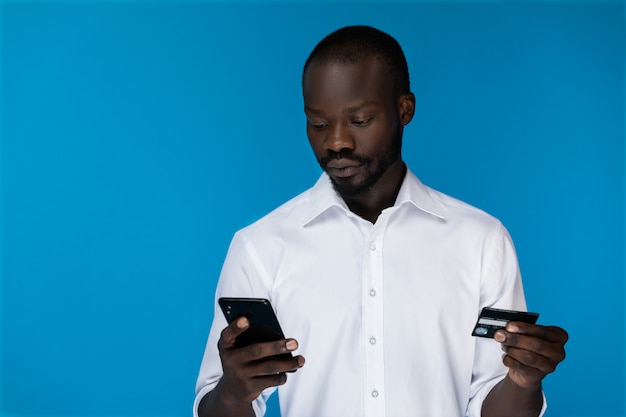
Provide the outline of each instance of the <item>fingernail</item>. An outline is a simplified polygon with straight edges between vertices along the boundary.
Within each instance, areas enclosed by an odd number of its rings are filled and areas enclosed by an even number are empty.
[[[248,321],[246,318],[242,317],[237,322],[237,327],[241,329],[244,329],[248,327]]]
[[[505,335],[501,332],[496,332],[494,335],[494,339],[498,342],[504,342],[506,339]]]
[[[298,366],[301,367],[304,365],[305,361],[304,357],[300,356],[299,358],[298,356]]]
[[[294,340],[289,340],[286,344],[286,348],[291,351],[297,349],[298,345],[296,341]]]
[[[506,327],[507,331],[512,332],[514,333],[519,331],[519,330],[518,326],[510,323],[508,323]]]

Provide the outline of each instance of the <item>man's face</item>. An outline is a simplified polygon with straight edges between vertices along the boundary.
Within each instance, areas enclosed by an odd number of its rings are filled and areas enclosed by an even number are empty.
[[[397,98],[393,91],[393,80],[384,64],[374,58],[353,64],[323,64],[313,61],[308,68],[303,79],[303,91],[308,139],[322,169],[329,175],[336,190],[344,197],[357,197],[371,190],[394,164],[402,164],[401,151],[403,125],[412,118],[414,103],[408,118],[404,115],[406,98]]]

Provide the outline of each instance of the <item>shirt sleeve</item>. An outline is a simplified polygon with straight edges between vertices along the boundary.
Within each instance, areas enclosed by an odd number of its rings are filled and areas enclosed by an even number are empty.
[[[227,326],[227,322],[217,302],[220,297],[226,297],[269,298],[269,286],[263,284],[267,283],[269,276],[261,266],[252,249],[247,243],[242,233],[238,232],[233,238],[223,265],[216,291],[214,303],[214,315],[196,385],[196,395],[193,408],[193,417],[198,417],[198,407],[201,400],[205,395],[215,388],[223,373],[217,346],[222,330]],[[266,410],[266,401],[277,388],[273,387],[265,390],[252,404],[256,416],[263,416]]]
[[[498,227],[486,238],[482,262],[483,266],[480,308],[488,307],[526,311],[526,305],[517,257],[512,240],[507,230],[498,221]],[[480,417],[483,402],[492,388],[506,376],[508,369],[502,362],[502,353],[501,346],[495,340],[477,337],[475,341],[476,345],[474,360],[474,366],[470,391],[470,399],[466,413],[466,417]],[[544,414],[546,407],[545,396],[540,416]]]

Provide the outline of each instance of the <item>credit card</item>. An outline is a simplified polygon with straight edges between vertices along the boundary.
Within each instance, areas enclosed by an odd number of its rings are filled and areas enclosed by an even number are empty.
[[[535,324],[538,318],[539,314],[537,313],[509,310],[497,309],[486,307],[484,307],[480,314],[471,336],[490,338],[493,338],[496,330],[504,328],[509,321],[519,321],[527,323]]]

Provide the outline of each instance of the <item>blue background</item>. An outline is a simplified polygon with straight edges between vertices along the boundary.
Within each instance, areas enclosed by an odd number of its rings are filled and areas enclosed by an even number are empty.
[[[623,1],[533,2],[252,2],[171,1],[31,2],[3,1],[1,10],[1,150],[0,416],[188,416],[191,411],[195,381],[212,315],[213,290],[232,233],[313,184],[320,172],[306,141],[300,91],[301,66],[315,43],[332,30],[347,24],[372,24],[394,35],[405,48],[417,101],[417,115],[405,134],[405,159],[425,183],[486,210],[503,220],[516,242],[530,309],[541,313],[540,323],[561,325],[569,331],[568,358],[545,382],[551,416],[624,416],[624,100],[625,14]]]

